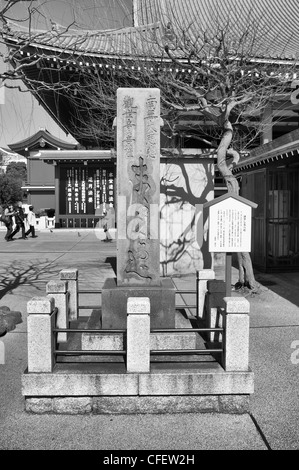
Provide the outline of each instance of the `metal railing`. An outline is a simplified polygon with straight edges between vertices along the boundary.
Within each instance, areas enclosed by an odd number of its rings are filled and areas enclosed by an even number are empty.
[[[174,349],[150,350],[150,355],[208,355],[214,353],[222,353],[224,348],[220,348],[208,349],[202,349],[198,348],[194,349]],[[55,349],[54,354],[59,356],[98,355],[126,355],[126,350],[63,350]],[[125,329],[86,329],[80,328],[76,329],[72,328],[53,328],[53,334],[64,333],[79,333],[102,334],[126,334],[127,330]],[[188,333],[213,332],[223,333],[223,328],[176,328],[172,329],[167,328],[163,329],[151,329],[150,334]]]
[[[154,349],[150,350],[150,355],[207,355],[217,353],[223,353],[223,347],[218,348],[204,349],[200,348],[192,349]],[[119,355],[126,356],[126,350],[69,350],[55,349],[54,354],[57,356],[81,356]],[[213,333],[223,334],[223,328],[218,327],[214,328],[167,328],[151,329],[150,334],[169,334],[173,333],[177,334],[184,333]],[[127,331],[126,329],[104,329],[60,328],[53,328],[53,334],[64,333],[75,333],[106,334],[121,334],[125,335]],[[174,306],[177,308],[196,309],[196,314],[198,317],[198,301],[199,279],[198,270],[196,273],[196,289],[176,289],[175,295],[196,295],[196,303],[186,303]],[[78,289],[78,296],[89,295],[102,295],[102,289]],[[79,310],[88,310],[99,309],[101,305],[79,305]]]
[[[198,292],[199,278],[198,271],[196,271],[196,289],[176,289],[175,295],[186,295],[195,294],[196,296],[196,302],[195,304],[191,304],[185,303],[181,305],[176,305],[176,308],[196,309],[196,314],[198,317]],[[96,289],[91,290],[87,289],[81,290],[79,288],[78,293],[80,295],[95,294],[95,295],[99,294],[99,295],[103,294],[101,289],[96,290]],[[79,305],[79,309],[98,309],[100,305]]]
[[[61,228],[76,228],[80,229],[89,228],[103,228],[104,221],[100,216],[79,214],[77,215],[60,215],[57,217],[57,221],[60,225]]]
[[[183,349],[161,350],[150,350],[150,354],[157,355],[198,355],[196,354],[203,355],[207,355],[213,353],[222,353],[224,348],[204,349],[197,348],[195,349],[187,349],[181,350]],[[174,329],[151,329],[150,332],[153,333],[184,333],[190,332],[194,333],[209,332],[216,332],[223,333],[223,328],[176,328]]]
[[[55,355],[65,356],[88,355],[125,355],[127,351],[123,350],[59,350],[55,349],[54,352]],[[66,332],[64,333],[76,333],[105,334],[109,334],[124,333],[127,331],[124,329],[113,329],[109,330],[89,329],[77,328],[79,329],[71,328],[55,328],[52,330],[54,334]]]
[[[106,329],[90,328],[74,327],[71,322],[81,320],[76,316],[70,316],[72,306],[71,301],[77,298],[77,278],[73,272],[65,272],[65,277],[70,276],[74,283],[69,286],[65,281],[49,282],[47,286],[48,297],[44,298],[34,298],[34,302],[28,301],[28,339],[41,335],[42,340],[36,348],[36,341],[28,341],[28,372],[52,372],[57,356],[121,356],[126,357],[128,363],[132,354],[136,354],[135,344],[130,340],[132,334],[140,329],[140,319],[145,317],[136,318],[133,314],[125,329]],[[248,349],[242,347],[248,344],[249,332],[249,303],[247,299],[230,297],[224,298],[222,307],[211,307],[218,304],[217,298],[207,299],[207,318],[202,318],[203,322],[201,327],[200,317],[194,318],[195,322],[194,327],[182,328],[150,328],[150,322],[146,321],[146,340],[143,351],[141,347],[137,351],[141,351],[145,358],[155,355],[164,356],[162,360],[168,362],[167,355],[203,355],[210,356],[227,370],[247,370],[249,358]],[[73,342],[74,334],[85,334],[98,335],[123,335],[119,339],[118,350],[113,345],[108,349],[102,349],[106,344],[93,344],[93,350],[77,349]],[[176,335],[190,333],[191,342],[183,348],[183,343],[175,341],[171,349],[161,349],[158,342],[160,334]],[[88,290],[80,290],[79,294],[102,294],[101,290]],[[175,292],[182,295],[195,293],[193,289],[180,289]],[[204,344],[199,344],[201,335]],[[181,307],[190,308],[187,303]],[[191,362],[199,363],[193,357]],[[205,293],[200,284],[200,292]],[[203,299],[197,295],[199,303]],[[87,342],[81,346],[89,347]],[[94,306],[82,306],[90,309]],[[49,312],[51,310],[51,317],[49,322]],[[234,314],[240,311],[240,315]],[[154,340],[151,344],[150,338]],[[239,349],[240,355],[236,353]]]

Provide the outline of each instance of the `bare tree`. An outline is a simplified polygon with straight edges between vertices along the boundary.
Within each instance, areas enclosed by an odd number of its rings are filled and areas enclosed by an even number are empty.
[[[167,88],[162,95],[166,104],[172,109],[179,111],[196,111],[214,124],[220,133],[217,149],[217,162],[218,168],[225,181],[228,192],[239,193],[239,183],[231,170],[238,162],[240,157],[239,150],[245,150],[234,147],[234,129],[242,127],[248,130],[248,136],[257,135],[262,132],[264,124],[262,117],[264,110],[270,102],[287,93],[295,66],[294,62],[287,64],[274,64],[268,60],[260,60],[261,55],[268,57],[265,48],[265,29],[250,22],[238,32],[237,24],[230,18],[217,18],[213,26],[203,30],[192,36],[188,32],[188,28],[174,30],[169,23],[164,39],[165,41],[164,49],[173,66],[177,67],[176,71],[167,82]],[[238,253],[239,273],[239,284],[256,291],[258,287],[254,275],[249,253]],[[182,65],[179,57],[187,57],[188,72],[184,77],[180,76]],[[163,77],[159,76],[159,84],[164,92]]]
[[[107,3],[105,0],[83,0],[79,2],[75,0],[64,0],[61,7],[62,25],[55,20],[58,16],[51,2],[44,0],[0,0],[0,58],[7,68],[0,67],[0,79],[6,88],[18,88],[20,92],[32,91],[37,97],[40,90],[61,92],[69,89],[74,90],[82,85],[80,77],[70,84],[68,80],[50,80],[47,76],[31,77],[27,70],[33,67],[43,68],[50,76],[52,71],[50,64],[51,59],[59,61],[60,55],[66,63],[68,59],[74,61],[78,60],[78,69],[82,68],[79,50],[86,37],[92,35],[92,28],[95,31],[106,28],[127,26],[131,24],[132,9],[131,0],[112,0]],[[40,49],[38,54],[33,53],[34,45],[50,42],[54,38],[63,40],[67,35],[74,36],[73,42],[68,43],[68,52],[64,51],[60,54],[55,50],[48,48],[46,52]],[[20,80],[25,83],[26,87],[21,86]],[[52,13],[55,18],[50,18]]]
[[[131,40],[130,56],[122,54],[112,43],[110,57],[101,61],[108,67],[93,70],[88,63],[88,57],[75,55],[79,44],[85,38],[81,35],[72,45],[74,53],[68,52],[79,72],[70,79],[61,80],[61,75],[46,74],[48,55],[41,53],[34,59],[34,55],[20,59],[20,52],[27,49],[32,42],[42,41],[45,37],[30,33],[11,51],[7,60],[14,65],[11,78],[21,78],[35,93],[45,89],[55,90],[57,96],[64,95],[72,106],[71,110],[76,139],[97,142],[99,146],[113,140],[112,122],[116,112],[116,91],[118,87],[157,87],[161,89],[162,111],[165,124],[164,131],[172,142],[182,130],[182,117],[189,113],[196,117],[191,124],[185,124],[184,132],[198,139],[217,151],[217,164],[229,192],[239,193],[239,184],[232,170],[239,160],[240,154],[261,132],[265,123],[262,118],[266,105],[288,94],[296,65],[296,60],[282,60],[273,62],[267,38],[270,34],[271,24],[267,25],[265,18],[257,19],[249,8],[244,18],[237,1],[236,8],[226,18],[221,8],[208,23],[171,17],[168,22],[164,11],[164,28],[137,28]],[[256,292],[257,288],[249,253],[242,253],[238,255],[239,267],[239,282]],[[36,59],[44,71],[40,78],[31,78],[27,71]],[[65,61],[68,57],[65,51],[55,52],[55,60]],[[67,30],[54,32],[63,36]],[[7,13],[3,10],[0,16]]]
[[[85,88],[79,91],[81,107],[89,108],[87,121],[81,125],[80,132],[91,137],[109,135],[112,119],[116,112],[115,105],[116,90],[119,86],[156,87],[161,89],[162,111],[165,124],[164,129],[170,139],[181,132],[180,125],[183,116],[190,113],[195,115],[195,123],[185,124],[184,133],[199,139],[208,147],[215,148],[217,155],[217,164],[229,192],[239,193],[239,184],[232,170],[240,159],[240,151],[245,150],[255,141],[269,123],[263,120],[263,113],[270,103],[286,97],[290,91],[290,84],[297,66],[296,60],[272,62],[267,42],[267,28],[264,23],[252,19],[249,14],[247,24],[239,25],[237,13],[226,18],[217,16],[211,25],[194,30],[194,24],[169,23],[165,29],[163,37],[142,31],[134,44],[134,55],[128,60],[118,55],[116,61],[118,67],[124,71],[119,75],[111,69],[100,77],[94,75],[85,80]],[[250,253],[238,253],[239,273],[239,284],[256,292],[258,288],[253,272]],[[79,101],[76,110],[80,113]]]

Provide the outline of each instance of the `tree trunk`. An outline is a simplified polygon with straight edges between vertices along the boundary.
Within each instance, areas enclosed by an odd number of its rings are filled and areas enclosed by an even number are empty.
[[[227,156],[235,158],[237,152],[230,148],[229,147],[232,141],[233,129],[229,120],[227,119],[223,124],[224,132],[222,138],[217,150],[217,162],[218,168],[225,181],[228,191],[239,195],[239,185],[237,180],[231,170],[232,165],[228,166],[227,161]],[[240,252],[242,253],[237,253],[239,270],[239,280],[235,287],[238,288],[247,287],[256,293],[258,286],[254,276],[250,254],[247,252]]]

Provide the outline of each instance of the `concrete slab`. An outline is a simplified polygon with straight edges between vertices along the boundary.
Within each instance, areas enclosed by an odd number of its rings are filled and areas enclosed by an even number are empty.
[[[111,366],[102,369],[102,374],[98,372],[99,367],[84,364],[80,364],[73,368],[71,364],[65,366],[55,367],[54,373],[29,373],[25,372],[22,377],[22,395],[35,397],[40,396],[93,396],[102,395],[106,396],[117,395],[136,395],[138,392],[138,374],[113,373]],[[123,368],[120,364],[116,364],[118,371]]]
[[[254,377],[252,371],[244,372],[225,372],[218,363],[212,363],[197,365],[192,363],[179,365],[180,364],[174,364],[172,369],[164,364],[159,366],[157,363],[151,365],[151,374],[144,374],[139,376],[139,395],[216,395],[221,394],[225,395],[238,394],[249,394],[253,393],[254,387]]]
[[[298,278],[298,272],[292,272],[269,273],[265,273],[257,272],[256,277],[257,281],[261,283],[263,286],[267,287],[270,291],[274,292],[281,297],[287,300],[293,304],[299,307],[299,301]]]
[[[105,451],[126,450],[161,451],[174,450],[191,452],[201,450],[267,450],[265,445],[249,415],[192,414],[192,413],[175,415],[113,415],[75,416],[59,415],[32,415],[12,416],[0,423],[0,446],[2,450],[96,450]],[[98,462],[103,463],[103,452],[98,457]]]
[[[193,363],[180,363],[167,364],[151,363],[150,373],[127,373],[123,363],[83,364],[56,364],[52,373],[37,373],[25,371],[22,377],[22,394],[27,397],[50,396],[88,396],[135,395],[146,396],[205,395],[213,395],[252,394],[254,389],[254,375],[251,371],[243,372],[225,372],[218,363],[197,364]]]
[[[286,327],[299,325],[299,307],[286,299],[282,298],[277,294],[269,289],[264,287],[262,291],[258,296],[248,299],[250,303],[250,324],[252,328],[258,328],[284,326]]]
[[[274,326],[267,328],[252,328],[250,338],[250,361],[255,374],[255,393],[252,402],[252,414],[258,422],[273,450],[299,450],[299,427],[298,423],[299,409],[299,384],[298,380],[299,374],[299,327]]]

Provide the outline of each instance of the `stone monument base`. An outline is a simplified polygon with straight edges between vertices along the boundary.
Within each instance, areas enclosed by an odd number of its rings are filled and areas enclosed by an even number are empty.
[[[250,370],[242,372],[227,372],[216,362],[202,363],[202,367],[196,364],[167,364],[151,364],[151,373],[126,373],[125,364],[119,364],[83,364],[56,364],[53,373],[30,373],[26,370],[22,377],[22,393],[25,399],[25,410],[32,413],[77,414],[84,414],[88,413],[101,414],[168,413],[205,412],[242,414],[250,411],[250,396],[253,392],[253,372]]]
[[[150,300],[150,310],[151,328],[175,328],[175,295],[176,289],[171,279],[162,277],[160,286],[117,286],[116,278],[107,278],[102,289],[102,329],[126,329],[127,325],[127,301],[128,297],[148,297]]]
[[[150,349],[155,350],[180,349],[184,350],[189,349],[196,349],[199,338],[198,333],[192,332],[188,332],[184,333],[151,333],[150,338]],[[126,333],[115,333],[107,334],[83,332],[81,339],[81,347],[83,351],[88,350],[96,350],[100,351],[107,350],[124,350],[126,346]],[[87,329],[97,329],[101,330],[102,321],[101,318],[101,311],[97,310],[94,310],[87,322]],[[181,311],[177,310],[175,312],[175,328],[192,328],[192,325],[189,319],[184,316]],[[113,359],[115,362],[115,357]]]

